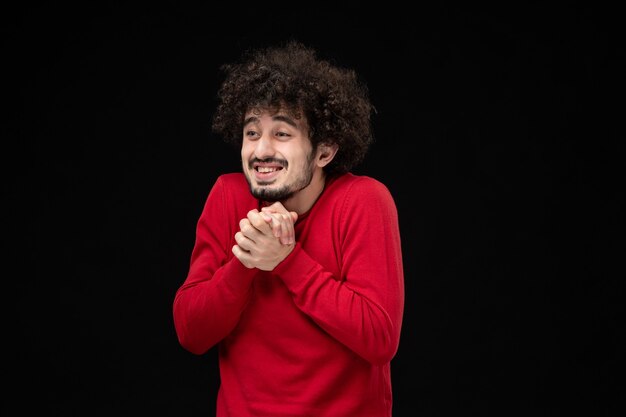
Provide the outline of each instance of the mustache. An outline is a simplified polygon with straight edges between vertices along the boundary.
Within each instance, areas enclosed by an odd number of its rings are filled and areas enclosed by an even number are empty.
[[[258,159],[260,158],[253,158],[253,159],[249,161],[249,168],[252,169],[254,164],[257,163],[268,163],[277,164],[285,168],[288,166],[288,162],[286,160],[282,160],[277,158],[269,157],[271,158]]]

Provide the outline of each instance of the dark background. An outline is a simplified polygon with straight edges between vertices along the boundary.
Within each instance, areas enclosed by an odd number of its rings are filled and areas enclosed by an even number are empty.
[[[91,5],[3,6],[2,25],[5,104],[3,131],[5,269],[3,345],[4,415],[159,416],[213,416],[218,382],[216,352],[197,357],[179,347],[173,326],[171,308],[175,291],[184,280],[194,239],[195,223],[212,183],[221,172],[239,170],[238,153],[209,132],[222,63],[234,61],[244,49],[296,38],[318,49],[320,56],[356,70],[368,84],[377,112],[373,119],[377,141],[356,172],[376,177],[388,185],[398,205],[405,261],[406,311],[400,348],[392,364],[395,416],[501,416],[622,415],[625,409],[624,356],[624,113],[622,21],[616,11],[599,7],[501,5],[495,8],[418,6],[406,9],[336,11],[311,3],[309,11],[289,5]]]

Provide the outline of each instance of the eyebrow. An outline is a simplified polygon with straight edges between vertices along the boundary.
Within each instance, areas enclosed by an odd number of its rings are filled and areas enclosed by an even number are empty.
[[[276,116],[272,116],[272,120],[275,121],[281,121],[286,123],[296,128],[298,127],[294,120],[286,116],[282,115],[274,115]],[[245,126],[251,123],[257,123],[259,119],[258,117],[254,116],[250,116],[244,120],[244,126]]]

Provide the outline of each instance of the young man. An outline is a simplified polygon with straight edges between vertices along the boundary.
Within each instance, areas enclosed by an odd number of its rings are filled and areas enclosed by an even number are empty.
[[[252,51],[236,64],[224,66],[226,77],[219,92],[220,103],[213,118],[213,130],[240,147],[243,173],[222,174],[211,189],[198,222],[188,276],[175,295],[173,309],[175,328],[182,347],[198,355],[218,345],[221,385],[217,396],[217,416],[360,416],[391,416],[392,402],[390,363],[398,348],[404,305],[403,264],[396,206],[386,186],[371,177],[354,175],[349,171],[364,158],[373,137],[369,119],[373,109],[364,86],[352,70],[341,68],[317,58],[314,51],[293,40],[282,46]]]

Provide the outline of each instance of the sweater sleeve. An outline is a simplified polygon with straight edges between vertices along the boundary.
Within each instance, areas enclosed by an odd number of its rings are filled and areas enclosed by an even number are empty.
[[[191,258],[189,271],[185,281],[175,294],[173,306],[174,325],[180,344],[186,349],[195,354],[203,354],[231,332],[238,322],[239,318],[249,299],[254,271],[243,266],[236,257],[229,256],[233,234],[230,229],[225,206],[226,202],[223,182],[218,178],[208,197],[196,227],[196,238]]]
[[[375,364],[384,364],[392,359],[398,349],[404,304],[404,283],[401,244],[396,206],[387,188],[383,184],[371,180],[364,182],[357,182],[347,194],[340,216],[341,234],[338,257],[341,261],[342,277],[335,277],[320,264],[309,256],[299,243],[285,260],[273,272],[281,277],[291,292],[297,306],[330,335],[368,361]]]

